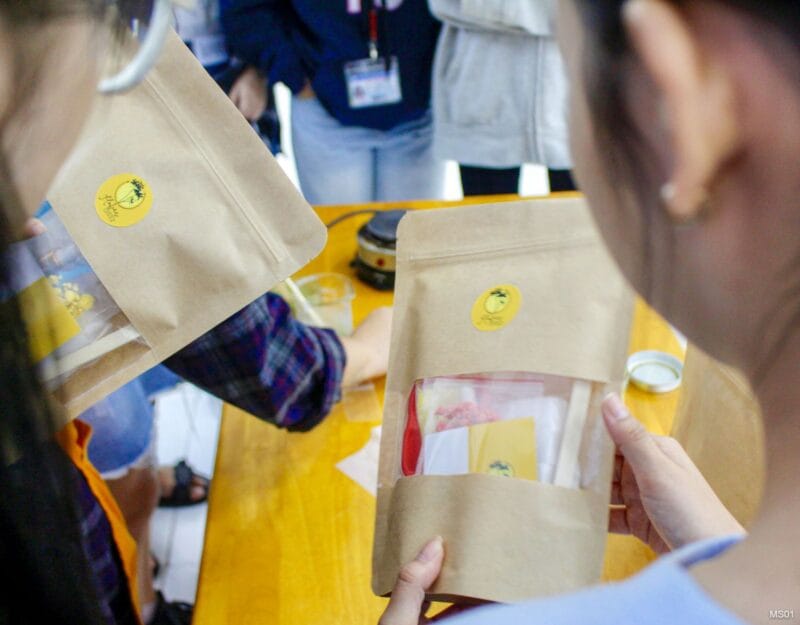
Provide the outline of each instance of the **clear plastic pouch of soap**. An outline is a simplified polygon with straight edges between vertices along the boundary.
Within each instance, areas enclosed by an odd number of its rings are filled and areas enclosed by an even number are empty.
[[[565,377],[521,372],[500,372],[426,378],[416,381],[410,392],[401,453],[401,475],[455,475],[479,473],[530,480],[572,488],[579,488],[591,482],[599,469],[600,458],[604,448],[599,414],[592,413],[593,382]]]
[[[40,376],[47,387],[53,389],[63,385],[69,377],[109,353],[133,342],[144,343],[143,339],[122,312],[83,256],[59,218],[46,202],[37,214],[45,229],[43,233],[23,243],[25,249],[17,249],[18,258],[24,256],[29,273],[38,272],[57,296],[50,304],[55,307],[63,306],[77,325],[74,332],[66,330],[40,352],[37,365]]]

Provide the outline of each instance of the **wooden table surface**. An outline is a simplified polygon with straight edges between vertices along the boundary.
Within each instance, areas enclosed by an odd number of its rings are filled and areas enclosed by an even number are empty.
[[[375,498],[334,466],[364,446],[381,417],[377,409],[371,421],[351,422],[340,403],[320,426],[307,433],[287,433],[227,405],[224,409],[210,502],[194,619],[195,625],[245,625],[256,624],[305,625],[363,625],[376,623],[387,600],[371,595],[370,582]],[[328,244],[320,256],[298,273],[296,277],[330,270],[352,276],[356,292],[353,312],[356,325],[374,308],[391,303],[392,295],[369,288],[357,280],[349,264],[356,252],[356,231],[370,217],[366,213],[344,221],[330,228]],[[659,349],[683,357],[683,351],[671,329],[654,313],[639,301],[631,337],[630,350]],[[631,409],[653,432],[669,434],[679,393],[657,396],[629,389],[625,399]],[[604,578],[619,579],[640,569],[653,557],[647,548],[631,537],[609,536]],[[355,210],[404,207],[429,208],[449,205],[518,199],[507,196],[500,198],[479,198],[464,202],[409,202],[363,206],[318,207],[317,212],[324,223]],[[383,401],[383,380],[375,382],[377,396]]]

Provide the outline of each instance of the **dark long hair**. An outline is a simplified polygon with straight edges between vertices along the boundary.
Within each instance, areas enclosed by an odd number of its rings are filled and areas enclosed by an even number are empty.
[[[53,440],[63,420],[49,404],[31,361],[26,330],[17,298],[0,298],[0,480],[0,623],[70,623],[91,625],[105,623],[83,544],[77,494],[78,474],[70,461]],[[51,20],[77,14],[103,18],[110,3],[106,0],[0,0],[0,14],[15,44],[21,49],[26,45],[22,31],[30,32]],[[8,249],[25,216],[4,157],[0,153],[0,293],[9,293],[15,268],[9,258]],[[24,108],[30,89],[47,86],[36,84],[37,68],[26,55],[15,54],[14,81],[19,88],[11,115]]]

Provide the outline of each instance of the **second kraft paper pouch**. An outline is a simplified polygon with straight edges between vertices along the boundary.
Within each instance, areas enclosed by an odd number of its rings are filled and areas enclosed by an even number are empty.
[[[134,91],[100,100],[78,145],[47,196],[65,236],[42,242],[52,247],[37,249],[36,254],[50,281],[70,287],[67,297],[87,305],[71,306],[81,333],[62,346],[40,375],[71,417],[169,356],[249,304],[314,257],[324,246],[326,230],[238,111],[177,36],[171,34],[158,65]],[[103,303],[103,323],[87,323],[97,317]],[[75,278],[74,265],[79,266],[81,279]]]
[[[554,199],[409,213],[401,222],[398,235],[396,305],[384,412],[373,567],[373,590],[381,596],[390,593],[402,564],[412,560],[427,540],[440,534],[446,543],[443,571],[430,592],[430,598],[511,601],[569,591],[599,581],[606,538],[613,447],[599,415],[603,396],[622,385],[632,312],[632,294],[606,251],[583,199]]]

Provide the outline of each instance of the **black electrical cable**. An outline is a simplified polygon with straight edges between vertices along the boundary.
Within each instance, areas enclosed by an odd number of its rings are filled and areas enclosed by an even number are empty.
[[[376,209],[363,209],[349,212],[334,219],[330,222],[325,225],[329,229],[334,226],[341,222],[358,215],[367,214],[375,214],[379,211]]]

